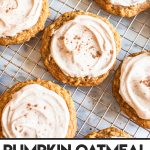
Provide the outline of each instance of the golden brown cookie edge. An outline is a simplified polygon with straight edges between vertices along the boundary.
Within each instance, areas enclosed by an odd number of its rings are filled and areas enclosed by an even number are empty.
[[[111,128],[107,128],[97,132],[94,132],[90,133],[86,136],[84,137],[87,138],[105,138],[120,137],[127,138],[131,138],[131,136],[127,133],[121,130],[114,127],[109,127]]]
[[[149,7],[150,9],[150,2],[146,2],[141,4],[138,4],[134,6],[127,7],[115,5],[111,4],[108,0],[95,0],[102,8],[110,13],[115,14],[113,15],[118,15],[123,17],[127,17],[129,18],[135,16],[140,13],[148,9]]]

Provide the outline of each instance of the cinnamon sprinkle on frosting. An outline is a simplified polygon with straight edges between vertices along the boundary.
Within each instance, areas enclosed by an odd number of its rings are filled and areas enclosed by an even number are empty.
[[[150,87],[150,75],[149,78],[148,76],[146,80],[141,80],[140,83],[142,83],[148,87]]]

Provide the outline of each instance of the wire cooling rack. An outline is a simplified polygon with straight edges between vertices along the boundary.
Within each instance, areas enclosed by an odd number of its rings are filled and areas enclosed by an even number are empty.
[[[104,11],[92,0],[49,0],[49,3],[51,15],[48,19],[46,25],[52,22],[60,15],[65,12],[76,10],[82,10],[91,12],[104,17],[108,19],[114,26],[118,31],[122,37],[122,49],[120,54],[117,58],[117,64],[116,68],[112,71],[107,79],[100,85],[96,87],[77,87],[77,88],[62,84],[54,79],[47,71],[43,65],[39,49],[40,49],[41,37],[42,33],[39,33],[36,37],[25,43],[21,45],[0,46],[0,94],[2,93],[16,83],[20,81],[24,81],[29,79],[33,79],[40,78],[53,81],[57,83],[71,92],[75,105],[77,111],[78,125],[78,130],[75,138],[80,138],[93,131],[97,131],[111,126],[115,126],[127,132],[134,137],[146,138],[150,138],[150,130],[142,128],[128,118],[124,113],[120,112],[120,108],[115,99],[112,95],[112,80],[116,69],[125,56],[131,53],[144,50],[150,50],[150,10],[130,19],[127,19],[112,15]]]

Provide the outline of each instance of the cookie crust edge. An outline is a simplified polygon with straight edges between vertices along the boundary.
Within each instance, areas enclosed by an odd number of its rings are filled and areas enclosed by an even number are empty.
[[[111,13],[115,15],[119,15],[123,17],[127,17],[129,18],[135,16],[140,13],[148,9],[149,7],[150,9],[150,2],[147,2],[139,4],[132,6],[127,7],[123,6],[115,5],[110,3],[109,0],[95,0],[102,8],[110,13]]]
[[[127,138],[131,138],[131,136],[125,132],[121,130],[114,127],[109,127],[111,128],[107,128],[102,130],[98,132],[93,132],[89,134],[86,136],[84,137],[87,138],[105,138],[120,137]]]

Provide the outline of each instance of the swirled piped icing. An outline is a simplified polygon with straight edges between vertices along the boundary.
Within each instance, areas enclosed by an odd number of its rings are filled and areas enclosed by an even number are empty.
[[[66,104],[64,99],[56,93],[40,85],[36,84],[31,84],[24,87],[20,90],[14,94],[13,93],[12,98],[10,101],[5,107],[2,114],[2,127],[3,135],[7,138],[65,138],[67,134],[70,117],[67,105]]]
[[[148,0],[110,0],[111,3],[115,5],[126,6],[126,7],[131,6],[142,3],[150,1]]]
[[[63,24],[60,28],[55,31],[53,37],[51,41],[50,48],[51,56],[64,74],[68,76],[75,77],[97,77],[102,75],[109,71],[112,67],[113,66],[116,59],[116,45],[114,35],[108,24],[102,20],[102,19],[86,15],[78,15],[73,19]]]
[[[9,37],[15,36],[19,33],[32,27],[37,23],[40,16],[42,10],[42,6],[43,0],[0,0],[0,37],[4,37],[11,36]]]
[[[119,92],[124,101],[134,109],[139,117],[145,119],[150,119],[150,53],[146,52],[145,53],[138,55],[134,57],[126,57],[124,61],[123,62],[121,69],[120,84],[120,88]]]

